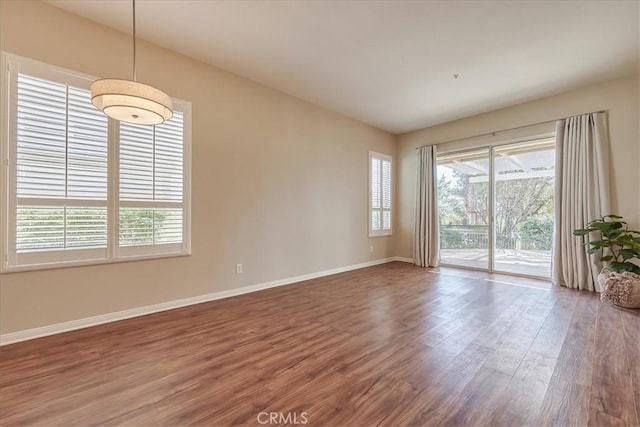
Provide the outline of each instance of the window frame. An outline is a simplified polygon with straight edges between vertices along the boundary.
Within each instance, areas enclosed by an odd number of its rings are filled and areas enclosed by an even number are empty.
[[[487,158],[489,165],[487,173],[488,179],[488,236],[487,267],[468,266],[459,264],[445,263],[440,262],[441,266],[480,271],[539,279],[549,279],[550,277],[524,273],[510,272],[495,269],[495,243],[496,239],[495,232],[496,215],[495,174],[495,149],[510,145],[547,139],[556,138],[555,121],[550,121],[520,129],[517,135],[508,136],[510,131],[502,131],[501,134],[507,133],[507,136],[500,137],[493,135],[495,139],[486,142],[479,137],[473,137],[461,148],[445,149],[437,152],[436,161],[436,168],[439,164],[439,158],[451,155],[483,150],[487,150]],[[438,244],[440,249],[442,244],[442,233],[440,233]],[[440,217],[440,203],[438,199],[437,205],[438,217]],[[557,143],[554,149],[557,156]],[[554,192],[554,204],[557,202]]]
[[[0,118],[0,154],[2,158],[2,184],[0,188],[0,233],[2,237],[0,247],[0,274],[15,272],[59,268],[191,255],[191,102],[172,98],[175,110],[183,113],[183,152],[182,243],[176,243],[119,247],[119,209],[133,203],[130,201],[121,202],[119,194],[119,122],[108,117],[107,178],[107,200],[80,199],[83,207],[104,206],[107,212],[107,243],[105,248],[69,249],[27,252],[19,255],[16,250],[17,214],[18,199],[17,187],[17,75],[21,72],[35,77],[53,81],[88,90],[95,77],[2,51],[0,55],[2,68],[1,76],[0,101],[4,111]],[[56,200],[61,206],[74,198]],[[158,206],[164,202],[152,202]]]
[[[393,160],[393,156],[373,151],[369,151],[368,162],[368,180],[367,184],[368,190],[368,238],[379,237],[385,237],[393,235],[393,222],[394,218],[393,209],[393,200],[394,196],[393,185],[393,173],[394,169]],[[382,192],[383,185],[382,174],[382,164],[381,162],[380,181],[380,198],[381,208],[374,208],[372,205],[372,166],[371,168],[372,159],[378,159],[382,161],[388,161],[390,165],[389,177],[390,199],[390,206],[388,209],[382,207]],[[372,212],[378,209],[381,213],[381,225],[383,222],[382,213],[388,210],[390,214],[390,228],[386,230],[382,228],[379,230],[372,230]]]

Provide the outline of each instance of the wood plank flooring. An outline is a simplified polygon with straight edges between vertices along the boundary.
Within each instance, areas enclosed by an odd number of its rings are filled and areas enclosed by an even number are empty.
[[[181,426],[266,425],[272,412],[281,413],[275,423],[321,426],[548,426],[640,426],[640,312],[616,308],[599,302],[597,294],[552,287],[545,282],[452,269],[428,270],[401,263],[391,263],[282,287],[21,343],[0,348],[0,425],[90,425]]]

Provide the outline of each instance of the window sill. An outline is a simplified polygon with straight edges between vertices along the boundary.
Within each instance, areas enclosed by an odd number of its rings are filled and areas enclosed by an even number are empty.
[[[369,238],[384,237],[388,237],[392,236],[392,232],[390,230],[389,232],[379,233],[372,233],[370,232],[368,236]]]
[[[98,259],[90,260],[57,262],[49,263],[3,267],[0,271],[0,275],[15,273],[56,269],[91,266],[110,264],[115,264],[125,262],[140,261],[149,260],[190,256],[192,252],[185,252],[147,255],[139,255],[126,257],[107,259]]]

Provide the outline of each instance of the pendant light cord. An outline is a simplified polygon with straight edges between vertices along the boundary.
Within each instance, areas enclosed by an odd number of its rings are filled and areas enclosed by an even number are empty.
[[[132,0],[133,14],[133,81],[137,81],[136,74],[136,27],[135,6],[135,0]]]

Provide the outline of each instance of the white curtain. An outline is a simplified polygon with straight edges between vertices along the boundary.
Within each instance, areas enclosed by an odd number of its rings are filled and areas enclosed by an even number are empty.
[[[417,167],[416,206],[414,234],[414,264],[423,267],[437,267],[440,261],[439,248],[439,224],[437,204],[437,170],[436,157],[437,151],[435,146],[428,146],[417,149]]]
[[[597,278],[602,266],[597,254],[589,255],[582,239],[572,234],[575,229],[584,228],[589,221],[610,213],[609,168],[609,139],[606,113],[592,113],[558,121],[556,125],[557,138],[556,153],[556,188],[554,248],[552,277],[555,284],[573,288],[600,292]]]

